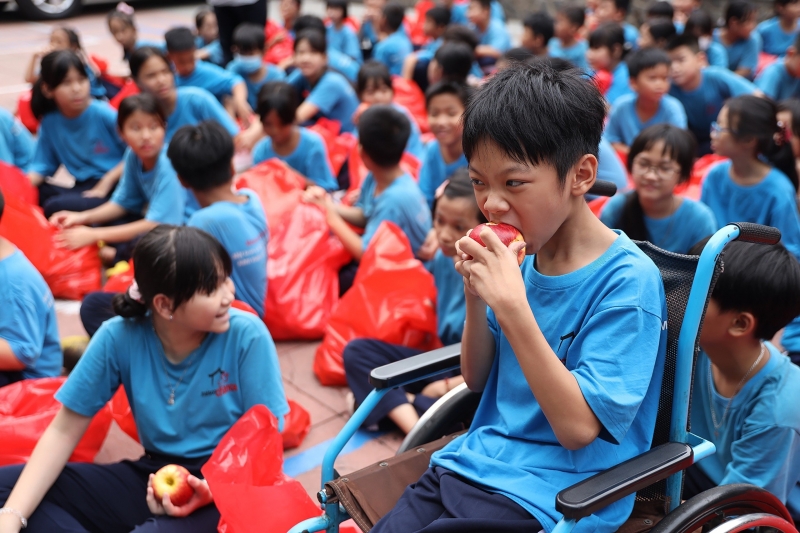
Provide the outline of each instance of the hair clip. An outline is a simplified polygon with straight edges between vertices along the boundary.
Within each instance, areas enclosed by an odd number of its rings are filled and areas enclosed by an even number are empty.
[[[437,201],[444,193],[444,191],[450,181],[451,180],[447,179],[436,189],[434,197]]]
[[[134,8],[124,2],[119,2],[116,7],[116,11],[132,16],[134,13]]]
[[[134,280],[128,289],[127,293],[130,298],[135,301],[141,304],[144,304],[144,300],[138,287],[138,283]]]

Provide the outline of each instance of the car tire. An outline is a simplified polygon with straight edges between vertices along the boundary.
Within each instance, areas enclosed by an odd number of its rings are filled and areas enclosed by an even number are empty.
[[[16,0],[17,5],[21,13],[27,18],[38,20],[54,20],[61,19],[73,16],[80,12],[82,5],[81,0]]]

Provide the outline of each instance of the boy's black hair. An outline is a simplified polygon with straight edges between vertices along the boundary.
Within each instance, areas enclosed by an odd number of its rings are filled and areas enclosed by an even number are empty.
[[[774,6],[785,6],[789,4],[796,2],[800,0],[774,0]]]
[[[326,8],[331,8],[338,9],[342,10],[343,14],[343,19],[346,19],[348,16],[348,0],[328,0]]]
[[[434,55],[434,60],[438,63],[442,70],[443,79],[465,82],[475,59],[474,51],[467,44],[459,42],[444,42],[439,48]]]
[[[296,37],[293,49],[296,51],[299,45],[302,41],[306,41],[313,50],[321,54],[327,54],[327,41],[325,32],[314,29],[306,29],[296,33]]]
[[[779,111],[788,111],[791,115],[791,131],[786,131],[793,136],[800,138],[800,99],[796,98],[789,98],[780,101],[778,107]],[[785,125],[783,125],[784,129]]]
[[[451,18],[451,12],[447,7],[437,5],[429,9],[425,14],[425,18],[432,20],[434,24],[438,27],[445,27],[450,24]]]
[[[0,221],[2,221],[3,213],[4,213],[5,203],[4,197],[2,191],[2,189],[0,189]]]
[[[375,80],[382,83],[392,89],[392,82],[391,75],[387,67],[384,63],[374,60],[367,60],[361,67],[358,72],[356,82],[356,93],[360,98],[366,89],[370,80]]]
[[[672,20],[660,19],[655,19],[648,23],[649,31],[651,36],[659,48],[663,46],[678,33]]]
[[[388,29],[392,33],[396,32],[401,27],[405,15],[405,11],[403,6],[397,3],[391,2],[384,7],[382,13]]]
[[[623,59],[628,49],[624,35],[624,31],[621,25],[615,22],[608,22],[600,25],[588,35],[588,46],[593,49],[605,47],[612,51],[616,45],[621,47]]]
[[[169,144],[167,154],[178,176],[192,189],[204,191],[230,183],[233,176],[231,164],[234,153],[233,137],[221,124],[214,120],[207,120],[195,125],[182,126],[174,135]]]
[[[480,39],[472,29],[467,26],[459,24],[450,24],[443,34],[442,37],[443,42],[458,42],[463,43],[470,47],[474,51],[480,43]]]
[[[147,93],[141,93],[129,96],[123,99],[118,107],[117,127],[121,132],[124,128],[124,125],[128,118],[135,112],[140,111],[146,114],[157,116],[163,126],[166,126],[166,118],[154,95]]]
[[[714,29],[714,22],[711,16],[705,11],[701,9],[696,9],[688,17],[684,29],[684,33],[688,33],[697,37],[711,35]]]
[[[41,59],[41,66],[39,79],[33,85],[30,104],[31,110],[36,118],[40,119],[46,114],[58,110],[56,103],[52,98],[45,96],[42,86],[46,85],[51,91],[62,83],[71,69],[76,70],[80,76],[87,78],[85,65],[79,56],[71,50],[52,51]]]
[[[314,29],[324,33],[326,32],[326,27],[324,22],[321,18],[314,15],[304,14],[306,15],[301,15],[296,19],[292,30],[297,34],[308,29]],[[263,27],[262,32],[263,34]]]
[[[526,16],[523,22],[524,27],[529,28],[534,36],[542,36],[545,46],[554,34],[554,20],[548,13],[544,11],[539,12],[530,14]]]
[[[484,223],[488,222],[485,216],[478,206],[469,172],[464,166],[455,170],[447,179],[441,195],[434,199],[433,208],[434,215],[440,197],[443,196],[449,199],[464,198],[471,200],[476,212],[477,219],[479,223]]]
[[[271,111],[275,111],[281,122],[285,125],[294,123],[297,109],[299,105],[297,93],[293,86],[283,81],[273,81],[265,84],[260,90],[258,94],[257,105],[257,112],[263,123]]]
[[[622,11],[626,15],[628,14],[630,7],[630,0],[613,0],[614,6],[617,11]]]
[[[669,52],[674,51],[682,47],[687,47],[695,54],[699,53],[700,51],[699,45],[697,37],[688,33],[685,30],[683,33],[675,36],[666,44],[666,51]]]
[[[502,59],[511,62],[517,61],[518,62],[523,62],[527,61],[535,56],[529,49],[522,47],[516,47],[510,49],[503,54]]]
[[[248,55],[254,52],[258,52],[263,53],[265,49],[265,35],[263,26],[253,23],[242,23],[237,26],[232,35],[232,44],[237,47],[239,53]]]
[[[473,0],[480,4],[482,8],[486,10],[490,10],[491,8],[491,4],[492,0]]]
[[[155,57],[161,58],[168,67],[171,65],[164,51],[158,47],[148,46],[142,46],[133,51],[129,59],[129,66],[133,80],[134,80],[135,82],[142,67],[150,58]]]
[[[649,6],[646,13],[648,19],[658,19],[663,18],[672,21],[674,17],[674,9],[671,3],[663,0],[658,0]]]
[[[358,130],[360,144],[364,153],[378,166],[384,168],[390,168],[399,164],[410,136],[411,128],[408,118],[401,112],[390,105],[373,105],[363,112],[359,119]]]
[[[207,16],[214,14],[214,10],[207,6],[205,6],[200,8],[197,12],[195,16],[195,24],[197,31],[201,28]]]
[[[585,22],[585,8],[578,6],[566,6],[558,9],[558,14],[563,16],[573,25],[579,28],[583,26]]]
[[[582,71],[576,68],[560,71],[555,70],[546,63],[537,61],[530,64],[515,64],[499,72],[482,86],[469,101],[464,117],[463,149],[467,160],[471,160],[478,148],[485,143],[492,142],[511,159],[519,163],[535,165],[548,164],[555,168],[561,187],[565,184],[568,171],[586,154],[597,155],[606,115],[606,104],[604,98],[594,84],[587,81]]]
[[[432,99],[439,95],[450,94],[456,96],[461,102],[465,109],[473,92],[472,88],[466,84],[453,81],[440,81],[427,89],[425,93],[426,109],[430,107]]]
[[[563,58],[548,56],[540,56],[531,58],[528,62],[532,65],[540,63],[547,65],[552,69],[559,72],[576,68],[576,65],[569,61]]]
[[[645,48],[635,52],[629,56],[626,60],[628,67],[630,79],[635,80],[643,71],[654,68],[659,65],[665,65],[669,67],[671,62],[669,56],[662,50],[658,48]]]
[[[166,45],[168,52],[182,52],[196,49],[195,37],[191,29],[184,26],[173,28],[167,31],[164,36]]]
[[[163,294],[172,299],[174,310],[197,294],[212,294],[232,273],[231,258],[223,246],[211,235],[197,228],[186,226],[159,225],[142,237],[133,250],[133,259],[137,264],[134,276],[144,302],[133,300],[127,291],[114,296],[113,307],[117,315],[127,318],[141,318],[147,313],[158,294]]]
[[[729,24],[730,20],[735,18],[739,21],[745,21],[749,16],[757,11],[756,6],[747,0],[732,0],[728,5],[726,9],[724,18],[726,28]]]
[[[792,254],[781,244],[768,246],[738,241],[732,241],[726,245],[721,258],[724,266],[711,293],[711,297],[719,306],[721,311],[735,311],[752,313],[756,321],[754,337],[761,340],[768,340],[800,314],[800,265]],[[704,239],[695,245],[689,253],[698,256],[709,239]]]

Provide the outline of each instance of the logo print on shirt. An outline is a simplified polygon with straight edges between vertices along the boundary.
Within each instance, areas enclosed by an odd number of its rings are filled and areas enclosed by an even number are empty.
[[[208,376],[211,381],[212,390],[205,391],[200,394],[203,396],[215,396],[220,397],[230,392],[239,390],[237,384],[229,383],[229,373],[220,368],[208,375]]]
[[[102,141],[98,139],[94,141],[93,149],[93,153],[96,154],[105,154],[109,152],[109,148],[104,145]]]

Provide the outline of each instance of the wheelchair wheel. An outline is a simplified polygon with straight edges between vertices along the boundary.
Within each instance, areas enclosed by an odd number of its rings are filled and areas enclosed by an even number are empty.
[[[691,533],[701,528],[705,531],[720,533],[733,533],[752,529],[761,528],[788,533],[797,533],[791,516],[783,503],[768,491],[749,484],[733,484],[714,488],[697,495],[682,504],[668,515],[652,529],[651,533]]]

